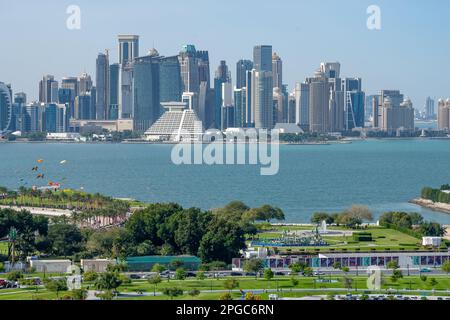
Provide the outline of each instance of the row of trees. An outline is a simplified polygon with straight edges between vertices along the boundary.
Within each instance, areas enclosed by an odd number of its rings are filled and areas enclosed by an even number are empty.
[[[342,225],[351,228],[359,228],[364,222],[368,222],[373,220],[373,215],[367,207],[360,205],[353,205],[351,208],[347,209],[341,213],[331,214],[319,212],[313,214],[311,218],[311,222],[319,225],[322,221],[326,221],[327,224],[333,224]]]
[[[16,228],[18,237],[16,248],[22,258],[35,253],[64,257],[73,256],[75,260],[82,258],[102,257],[109,258],[122,258],[127,256],[160,255],[180,255],[185,254],[198,256],[205,262],[220,261],[230,263],[231,259],[239,255],[239,251],[246,247],[245,241],[248,235],[252,235],[258,232],[253,222],[258,221],[269,221],[273,219],[285,219],[282,210],[267,205],[257,208],[251,208],[240,202],[233,202],[222,208],[206,212],[196,208],[183,209],[179,204],[152,204],[132,214],[130,218],[123,227],[115,227],[99,230],[88,228],[81,228],[67,219],[54,219],[50,220],[41,216],[34,216],[26,211],[17,212],[9,209],[0,210],[0,238],[7,236],[11,226]]]
[[[423,236],[435,236],[440,237],[444,236],[446,232],[445,228],[438,223],[435,222],[425,221],[421,215],[417,213],[395,212],[386,212],[380,216],[380,225],[389,228],[391,228],[408,233],[419,238]]]
[[[440,189],[436,189],[428,187],[423,188],[421,193],[421,197],[424,199],[430,200],[434,202],[445,203],[450,203],[450,186],[447,184],[443,185],[442,185]]]
[[[77,212],[76,218],[80,221],[100,216],[105,217],[111,217],[122,216],[129,211],[130,207],[128,202],[116,199],[96,193],[92,194],[80,191],[72,190],[43,190],[28,188],[21,186],[18,191],[9,190],[4,187],[0,187],[0,194],[7,194],[0,201],[1,204],[23,206],[35,206],[52,208],[73,210]]]

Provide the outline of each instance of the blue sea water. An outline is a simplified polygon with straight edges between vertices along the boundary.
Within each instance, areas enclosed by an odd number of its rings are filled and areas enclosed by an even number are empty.
[[[174,165],[171,160],[172,145],[140,144],[74,144],[52,143],[0,143],[0,184],[12,188],[17,188],[21,185],[45,184],[49,181],[60,182],[65,187],[106,194],[117,197],[132,198],[148,202],[177,202],[186,207],[196,206],[205,209],[220,207],[233,200],[240,200],[253,207],[268,203],[284,209],[288,222],[308,222],[312,213],[317,211],[338,212],[354,204],[368,205],[376,216],[385,211],[398,210],[420,212],[428,219],[443,223],[450,224],[450,215],[421,208],[407,202],[420,195],[422,186],[438,186],[450,182],[450,140],[410,140],[376,140],[360,141],[349,144],[280,146],[280,172],[273,176],[260,176],[260,166],[248,165]],[[37,180],[31,168],[36,165],[40,165],[40,172],[45,173],[45,181]],[[37,164],[36,159],[45,159],[43,164]],[[59,163],[63,160],[68,160],[64,165]]]

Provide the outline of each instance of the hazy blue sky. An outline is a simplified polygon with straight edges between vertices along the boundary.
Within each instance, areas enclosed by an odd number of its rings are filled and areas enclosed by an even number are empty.
[[[260,1],[254,0],[230,0],[224,1],[202,0],[129,1],[83,0],[63,1],[59,0],[21,1],[0,0],[0,26],[2,33],[0,56],[0,81],[12,84],[14,92],[25,91],[31,100],[37,97],[39,81],[43,74],[54,74],[59,81],[61,77],[78,75],[84,71],[94,75],[96,54],[106,48],[111,48],[112,62],[116,61],[117,52],[116,35],[123,33],[140,34],[141,56],[154,45],[162,55],[172,55],[177,53],[182,45],[188,43],[194,44],[197,49],[209,49],[212,75],[220,60],[226,60],[234,77],[236,61],[241,58],[251,58],[254,44],[271,44],[284,61],[284,81],[291,91],[295,83],[312,74],[322,61],[341,61],[341,75],[362,77],[365,91],[369,94],[385,89],[399,89],[413,100],[415,107],[422,108],[426,96],[450,96],[450,25],[448,18],[450,11],[450,2],[446,0],[310,0]],[[366,26],[367,17],[366,10],[371,3],[381,6],[382,29],[378,31],[369,31]],[[66,7],[72,3],[81,7],[81,30],[70,31],[66,27]]]

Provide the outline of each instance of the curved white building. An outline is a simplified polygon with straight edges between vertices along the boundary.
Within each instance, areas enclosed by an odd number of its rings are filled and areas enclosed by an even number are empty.
[[[12,109],[12,104],[11,89],[7,85],[2,82],[0,82],[0,132],[6,131],[10,126]]]

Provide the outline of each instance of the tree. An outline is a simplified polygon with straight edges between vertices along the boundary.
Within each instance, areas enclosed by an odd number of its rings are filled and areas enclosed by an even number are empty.
[[[447,274],[450,273],[450,260],[446,260],[443,264],[441,268],[443,269],[441,270],[447,273]]]
[[[326,213],[318,212],[317,212],[313,214],[311,218],[311,222],[318,225],[322,223],[322,221],[326,221],[327,224],[330,224],[334,222],[334,221],[333,217]]]
[[[167,296],[172,300],[177,297],[183,295],[183,290],[176,287],[167,287],[162,290],[162,293]]]
[[[245,300],[262,300],[262,297],[260,295],[256,295],[252,292],[247,292],[245,295]]]
[[[205,273],[203,271],[199,271],[198,273],[197,271],[196,277],[197,279],[202,281],[203,280],[206,278]]]
[[[305,267],[303,271],[303,275],[307,277],[312,276],[313,274],[313,269],[310,267]]]
[[[178,280],[185,280],[186,276],[186,272],[184,268],[178,268],[177,270],[176,268],[175,275],[175,279]]]
[[[83,274],[83,281],[92,282],[90,281],[95,281],[98,277],[98,273],[97,273],[93,271],[88,271]]]
[[[339,270],[337,269],[341,269],[341,267],[342,267],[340,262],[336,261],[335,263],[334,261],[333,268]]]
[[[151,271],[156,273],[159,274],[160,274],[166,270],[166,267],[158,263],[154,264],[151,270]]]
[[[234,257],[238,256],[239,251],[246,248],[246,232],[242,225],[239,221],[226,220],[222,217],[215,216],[208,225],[206,232],[202,238],[198,252],[198,256],[205,262],[217,261],[230,262]]]
[[[347,289],[351,289],[353,285],[353,279],[349,277],[345,276],[342,278],[343,286]]]
[[[113,290],[117,289],[122,283],[122,281],[119,276],[118,273],[112,272],[101,273],[100,276],[95,280],[94,287],[98,290],[105,290],[103,291]]]
[[[79,251],[80,251],[82,244],[82,237],[81,233],[79,229],[76,225],[63,223],[64,224],[56,224],[50,225],[48,233],[48,239],[50,240],[52,253],[59,256],[70,256]]]
[[[354,228],[359,227],[363,222],[364,221],[371,221],[373,220],[373,216],[369,209],[367,207],[359,205],[353,205],[352,207],[346,210],[339,216],[339,220],[340,224],[346,225],[347,227]]]
[[[224,286],[231,294],[231,291],[239,286],[239,282],[235,279],[233,278],[229,278],[224,282]]]
[[[7,277],[7,280],[12,281],[18,281],[18,280],[23,278],[23,273],[21,271],[15,270],[10,272],[9,272],[6,277]]]
[[[289,266],[289,270],[290,268],[291,272],[297,274],[303,272],[306,266],[306,265],[302,263],[297,262],[295,263],[291,263]]]
[[[244,262],[243,269],[245,272],[254,273],[255,273],[255,278],[257,278],[257,274],[264,268],[264,262],[260,259],[249,259]]]
[[[63,291],[67,291],[68,289],[67,285],[66,280],[65,278],[61,279],[50,279],[48,278],[44,280],[44,285],[47,290],[56,293],[57,298],[59,298],[59,292]]]
[[[292,286],[295,287],[299,284],[299,280],[297,278],[293,277],[291,279]]]
[[[445,227],[442,226],[438,223],[425,221],[419,227],[419,231],[423,236],[438,237],[442,237],[445,235],[446,231]]]
[[[279,208],[268,205],[264,205],[258,208],[253,208],[246,212],[245,216],[251,221],[265,221],[269,222],[272,220],[276,220],[280,221],[285,220],[285,216],[283,211]]]
[[[390,269],[398,269],[399,267],[398,262],[396,260],[392,260],[388,262],[387,267]]]
[[[114,297],[114,292],[113,294],[112,290],[107,290],[100,293],[97,293],[96,296],[102,300],[112,300]]]
[[[426,282],[428,278],[426,275],[421,275],[420,278],[422,282]]]
[[[226,293],[222,294],[219,298],[219,300],[233,300],[233,299],[230,293]]]
[[[393,273],[391,276],[391,281],[395,283],[396,282],[400,279],[403,278],[403,274],[401,270],[397,269],[395,269],[394,268]]]
[[[149,283],[153,285],[154,285],[154,296],[156,296],[156,291],[158,284],[162,282],[162,280],[159,274],[157,274],[152,276],[148,279],[148,281]]]
[[[195,289],[191,289],[188,293],[188,295],[192,296],[190,297],[195,297],[199,295],[200,295],[200,291],[198,289],[194,288]]]
[[[73,300],[86,300],[88,295],[88,291],[84,289],[76,289],[71,291]]]
[[[269,281],[274,278],[274,273],[270,268],[266,268],[264,271],[264,278],[268,281]]]
[[[430,280],[430,284],[433,288],[438,285],[438,281],[434,278],[431,278]]]

